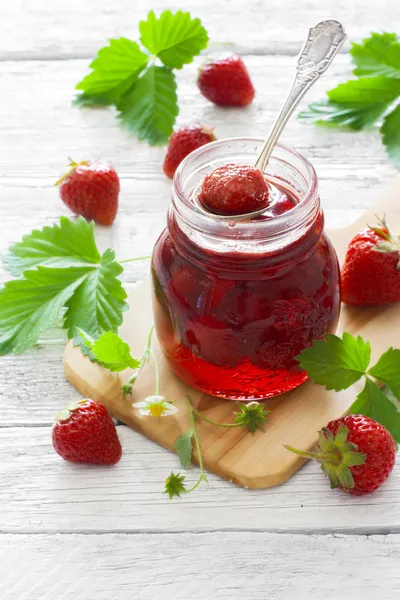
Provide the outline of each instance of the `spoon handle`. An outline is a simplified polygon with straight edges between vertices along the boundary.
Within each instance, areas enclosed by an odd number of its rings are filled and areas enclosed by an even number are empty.
[[[255,167],[264,172],[277,141],[285,125],[299,102],[308,90],[327,69],[347,37],[341,24],[334,20],[327,20],[319,23],[314,27],[310,29],[307,39],[299,56],[294,82],[287,98],[258,157]]]

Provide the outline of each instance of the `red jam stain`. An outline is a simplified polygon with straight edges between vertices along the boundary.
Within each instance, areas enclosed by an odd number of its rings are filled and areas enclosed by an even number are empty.
[[[340,304],[339,269],[336,256],[327,238],[322,234],[323,220],[321,215],[312,231],[283,250],[284,257],[272,266],[268,255],[235,253],[234,260],[245,268],[233,271],[220,269],[221,256],[209,250],[199,249],[205,259],[195,265],[176,249],[168,230],[164,231],[156,244],[153,256],[154,311],[157,334],[170,365],[176,374],[190,385],[212,395],[241,400],[266,398],[292,390],[307,379],[306,373],[300,370],[295,357],[314,340],[336,330]],[[278,202],[271,206],[261,218],[272,218],[294,208],[297,200],[285,191]],[[184,244],[193,244],[178,229],[175,233]],[[249,273],[245,267],[251,263],[254,267]],[[310,238],[318,241],[310,247]]]

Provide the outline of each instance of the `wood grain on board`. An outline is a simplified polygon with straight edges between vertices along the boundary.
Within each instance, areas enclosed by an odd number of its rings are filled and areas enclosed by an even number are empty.
[[[345,414],[362,386],[361,382],[339,393],[326,390],[310,381],[294,391],[266,401],[265,407],[272,410],[264,433],[258,430],[253,436],[239,428],[231,429],[218,428],[201,421],[197,424],[205,468],[239,485],[251,488],[266,488],[284,483],[305,461],[283,448],[288,443],[300,449],[309,449],[316,442],[316,432],[328,422]],[[91,362],[69,343],[64,354],[64,368],[67,377],[83,395],[101,401],[110,411],[112,415],[172,451],[177,437],[190,428],[185,396],[189,393],[194,405],[210,419],[219,422],[230,422],[236,406],[233,402],[212,397],[190,388],[173,374],[162,355],[157,341],[153,341],[153,348],[161,368],[161,392],[168,400],[172,400],[179,410],[176,415],[159,419],[142,416],[132,407],[132,403],[154,393],[154,367],[150,363],[137,379],[131,397],[123,397],[120,386],[129,379],[129,372],[114,374]],[[339,325],[339,333],[345,330],[353,334],[359,334],[372,342],[373,358],[384,352],[388,346],[397,344],[400,303],[383,307],[367,308],[343,307]],[[126,314],[120,334],[129,343],[135,355],[141,355],[152,320],[150,284],[148,280],[129,290],[129,310]],[[372,209],[349,228],[332,230],[330,236],[342,260],[349,239],[359,228],[374,219],[373,213],[385,213],[395,229],[400,229],[400,178],[395,183]]]

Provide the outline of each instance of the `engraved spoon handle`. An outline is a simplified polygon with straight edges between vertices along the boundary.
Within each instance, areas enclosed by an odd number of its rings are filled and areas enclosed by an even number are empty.
[[[285,125],[299,102],[308,90],[327,69],[347,37],[341,24],[334,20],[327,20],[319,23],[314,27],[310,29],[307,39],[299,56],[294,82],[287,98],[256,161],[255,167],[264,172],[277,141]]]

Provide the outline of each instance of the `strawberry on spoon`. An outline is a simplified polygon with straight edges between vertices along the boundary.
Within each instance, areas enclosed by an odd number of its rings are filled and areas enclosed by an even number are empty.
[[[198,198],[204,207],[211,212],[218,215],[240,215],[260,210],[265,209],[269,206],[270,201],[269,187],[261,171],[250,166],[234,164],[228,164],[217,168],[206,176],[203,182]]]
[[[108,465],[116,464],[120,460],[122,452],[121,446],[113,420],[104,406],[90,399],[84,399],[71,404],[57,415],[57,419],[52,432],[53,447],[58,454],[67,461],[75,463],[88,463]]]
[[[368,306],[396,302],[400,301],[400,237],[391,233],[385,219],[379,219],[379,226],[362,230],[352,239],[349,245],[342,270],[342,301],[348,304]]]
[[[115,218],[118,207],[118,199],[120,188],[120,181],[118,175],[113,167],[107,163],[84,161],[77,163],[70,159],[70,170],[57,181],[56,185],[59,186],[60,196],[63,201],[73,212],[102,225],[111,225]]]

